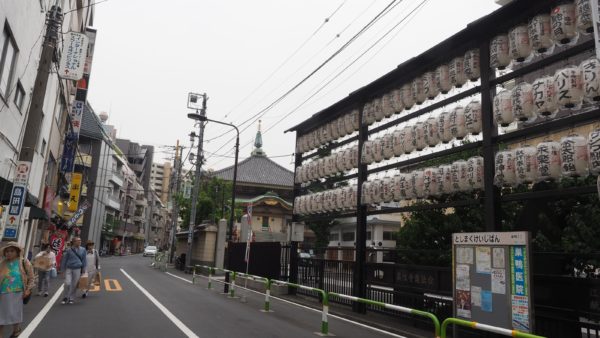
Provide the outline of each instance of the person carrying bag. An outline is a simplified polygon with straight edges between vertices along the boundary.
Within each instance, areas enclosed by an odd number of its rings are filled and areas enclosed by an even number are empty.
[[[76,296],[76,291],[79,285],[80,277],[86,272],[87,262],[85,257],[86,253],[85,249],[81,245],[81,237],[74,237],[71,243],[71,247],[64,252],[62,257],[60,266],[65,279],[65,286],[64,297],[61,303],[64,304],[73,304]],[[87,278],[87,274],[82,276]]]
[[[56,255],[48,244],[43,244],[41,252],[37,254],[33,260],[34,267],[36,267],[38,272],[38,295],[41,296],[48,297],[48,293],[49,281],[54,271],[54,276],[56,276]]]
[[[99,260],[99,256],[98,252],[94,247],[94,242],[89,240],[86,244],[86,259],[87,267],[86,272],[88,277],[85,285],[80,280],[80,288],[85,291],[82,295],[82,298],[86,298],[88,296],[88,292],[95,284],[99,285],[100,269]]]

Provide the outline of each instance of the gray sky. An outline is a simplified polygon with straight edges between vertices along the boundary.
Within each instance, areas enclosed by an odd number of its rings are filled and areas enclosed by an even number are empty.
[[[194,123],[186,117],[190,111],[186,107],[188,92],[207,93],[209,97],[207,114],[210,118],[238,124],[258,113],[291,88],[330,56],[389,4],[390,0],[322,0],[280,1],[186,0],[166,1],[146,0],[111,0],[96,6],[95,26],[98,30],[97,41],[91,78],[89,99],[96,112],[107,111],[110,115],[109,122],[118,128],[118,137],[156,146],[174,145],[178,138],[187,147]],[[280,164],[291,169],[295,134],[282,132],[395,68],[400,63],[426,50],[465,27],[469,23],[497,9],[493,0],[430,0],[360,59],[306,103],[302,103],[420,4],[424,0],[404,0],[309,80],[261,117],[263,132],[293,110],[298,109],[263,135],[263,149]],[[205,135],[205,148],[208,168],[218,169],[233,164],[233,159],[219,155],[233,156],[234,132],[222,136],[228,129],[217,124],[208,124]],[[258,124],[253,122],[241,136],[240,159],[249,156]],[[164,153],[157,153],[154,161],[160,161]],[[289,57],[289,61],[273,73]]]

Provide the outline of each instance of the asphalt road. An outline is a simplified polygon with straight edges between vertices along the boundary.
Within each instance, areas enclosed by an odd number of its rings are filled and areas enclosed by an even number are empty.
[[[139,256],[111,257],[102,260],[103,283],[98,291],[90,293],[87,299],[78,298],[74,305],[60,305],[61,297],[35,297],[27,307],[25,313],[27,327],[21,337],[147,337],[290,337],[315,337],[321,326],[321,313],[275,300],[271,301],[274,312],[266,313],[259,311],[263,306],[264,296],[246,292],[246,303],[236,299],[231,299],[215,290],[207,290],[205,279],[195,286],[181,278],[191,279],[190,274],[178,278],[150,267],[150,259]],[[330,332],[339,337],[400,337],[382,333],[367,327],[329,317]],[[53,289],[60,287],[60,281],[55,279]],[[9,332],[5,330],[6,337]]]

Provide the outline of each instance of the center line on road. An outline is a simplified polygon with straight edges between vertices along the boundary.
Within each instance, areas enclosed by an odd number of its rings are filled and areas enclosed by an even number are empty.
[[[20,336],[24,338],[28,338],[41,322],[54,304],[63,292],[64,290],[64,284],[62,284],[55,293],[42,309],[33,319],[22,332]]]
[[[193,282],[192,281],[181,277],[171,273],[167,272],[165,273],[171,276],[187,282],[191,284],[193,284]]]
[[[155,306],[159,308],[163,314],[177,326],[187,337],[194,338],[200,338],[163,305],[144,288],[128,274],[125,270],[121,268],[120,271],[141,291]]]

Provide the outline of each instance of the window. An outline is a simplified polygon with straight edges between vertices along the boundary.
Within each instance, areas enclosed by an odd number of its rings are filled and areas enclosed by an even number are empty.
[[[354,241],[355,237],[355,236],[354,232],[344,232],[342,235],[342,241]]]
[[[388,231],[384,231],[383,234],[383,240],[396,240],[397,235],[396,232]]]
[[[267,216],[263,216],[262,219],[262,226],[263,230],[267,230],[269,227],[269,217]]]
[[[371,240],[371,231],[367,231],[366,238],[367,240]]]
[[[18,80],[14,98],[14,102],[16,106],[22,114],[22,108],[24,103],[25,95],[25,91],[20,81],[19,82]]]
[[[9,25],[5,25],[0,43],[0,94],[6,99],[10,91],[10,86],[14,70],[17,52],[16,44],[8,26]]]
[[[329,237],[329,241],[339,241],[339,233],[330,233]]]

